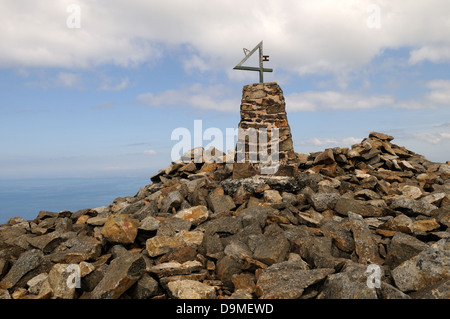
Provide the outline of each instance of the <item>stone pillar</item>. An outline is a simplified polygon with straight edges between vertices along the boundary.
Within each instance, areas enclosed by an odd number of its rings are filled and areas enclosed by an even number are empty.
[[[250,177],[255,175],[278,176],[297,176],[298,160],[294,151],[291,133],[285,109],[285,102],[282,90],[276,82],[270,83],[257,83],[244,86],[240,109],[241,119],[238,127],[239,131],[234,164],[233,165],[233,179]]]

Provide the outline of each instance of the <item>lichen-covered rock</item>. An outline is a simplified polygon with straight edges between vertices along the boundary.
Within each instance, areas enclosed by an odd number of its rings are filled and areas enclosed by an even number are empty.
[[[392,271],[392,275],[396,285],[401,291],[406,292],[417,291],[423,289],[440,281],[450,278],[450,239],[442,239],[421,252],[417,255],[405,261],[394,269]]]

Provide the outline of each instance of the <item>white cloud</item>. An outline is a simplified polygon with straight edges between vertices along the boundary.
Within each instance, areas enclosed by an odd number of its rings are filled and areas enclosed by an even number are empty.
[[[231,90],[227,87],[223,85],[213,85],[206,87],[200,84],[195,84],[178,90],[168,90],[157,94],[151,93],[144,93],[137,96],[138,101],[143,104],[155,107],[170,106],[187,106],[198,109],[207,110],[214,110],[228,112],[237,112],[240,100],[237,98],[230,99],[229,96],[238,96],[235,94],[231,94]]]
[[[147,155],[154,155],[158,154],[158,152],[152,149],[148,150],[145,150],[143,153]]]
[[[450,62],[450,46],[423,46],[423,47],[410,51],[410,57],[408,61],[411,64],[416,64],[422,62],[426,60],[430,61],[434,63],[439,63]]]
[[[299,145],[313,146],[328,147],[333,147],[337,146],[342,147],[347,147],[361,142],[363,138],[348,137],[339,139],[329,138],[319,138],[315,137],[303,141],[299,141],[294,144]]]
[[[429,91],[423,93],[412,99],[407,99],[401,100],[390,94],[369,94],[357,93],[345,91],[309,91],[297,93],[292,93],[285,96],[287,109],[289,112],[306,111],[341,110],[374,109],[373,108],[385,107],[407,109],[433,109],[441,107],[450,107],[450,80],[436,79],[427,82],[422,86]]]
[[[412,133],[412,136],[423,141],[433,144],[438,144],[444,141],[445,140],[449,140],[450,138],[450,133],[442,132],[415,132],[417,133]]]
[[[31,86],[35,86],[40,87],[45,89],[54,87],[78,88],[82,86],[82,80],[80,74],[76,73],[68,72],[60,72],[55,75],[51,75],[46,72],[38,72],[34,75],[38,78],[36,80],[32,80],[25,82],[26,85]],[[30,76],[29,72],[27,76],[28,77]]]
[[[426,59],[437,62],[449,60],[450,39],[448,35],[450,10],[450,3],[446,0],[433,0],[397,1],[379,0],[375,2],[379,7],[380,28],[370,28],[367,24],[373,13],[367,10],[374,2],[370,0],[351,1],[347,0],[315,0],[258,1],[222,0],[213,1],[191,0],[153,1],[137,0],[121,1],[117,0],[99,1],[78,0],[81,10],[81,29],[69,29],[66,24],[68,16],[67,7],[74,0],[60,0],[44,7],[33,0],[2,0],[0,4],[0,20],[2,24],[2,40],[0,44],[0,67],[90,67],[110,63],[127,66],[158,60],[166,49],[189,47],[197,53],[186,61],[185,68],[205,70],[216,68],[227,70],[241,59],[241,48],[255,45],[263,38],[265,42],[265,53],[271,55],[270,67],[287,70],[297,74],[320,73],[340,73],[364,65],[387,48],[410,47],[411,51],[410,62],[415,63]]]
[[[430,92],[425,95],[425,99],[430,103],[437,106],[450,106],[450,80],[433,80],[428,82],[426,86],[430,89]]]
[[[129,79],[127,78],[124,79],[120,82],[116,84],[111,84],[112,80],[108,78],[109,79],[106,79],[104,83],[100,86],[100,90],[107,91],[119,91],[124,89],[128,87],[129,85]]]
[[[331,91],[306,91],[308,92],[294,93],[290,94],[285,97],[287,110],[291,112],[302,111],[342,110],[369,109],[379,107],[392,106],[396,99],[390,95],[382,94],[366,95],[347,92]]]
[[[65,87],[75,87],[79,85],[80,83],[80,76],[76,74],[67,72],[60,72],[58,75],[56,80],[57,84],[57,85]]]

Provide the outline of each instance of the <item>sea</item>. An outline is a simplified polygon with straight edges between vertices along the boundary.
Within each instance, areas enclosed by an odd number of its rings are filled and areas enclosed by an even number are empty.
[[[149,177],[116,177],[114,178],[64,178],[0,180],[0,225],[5,223],[12,217],[20,216],[25,220],[31,220],[37,217],[39,211],[44,211],[59,212],[65,210],[73,212],[81,209],[92,208],[109,205],[116,197],[135,196],[141,187],[151,184]]]

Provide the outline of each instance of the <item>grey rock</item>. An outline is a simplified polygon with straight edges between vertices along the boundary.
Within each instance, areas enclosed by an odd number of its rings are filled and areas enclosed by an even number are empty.
[[[450,239],[442,239],[429,247],[428,249],[424,250],[417,255],[407,260],[392,270],[392,276],[395,282],[395,284],[402,292],[417,291],[423,289],[442,280],[450,278]]]
[[[236,234],[242,227],[242,221],[240,218],[233,216],[225,216],[227,217],[222,217],[214,219],[204,223],[205,227],[205,235],[208,236],[212,235],[216,233],[220,233],[222,235],[228,234],[229,235]]]
[[[149,275],[145,273],[136,283],[130,290],[130,296],[134,299],[147,299],[155,296],[160,294],[161,292],[158,282]]]
[[[363,202],[352,199],[340,198],[336,203],[334,210],[338,213],[342,215],[347,216],[349,211],[360,215],[363,217],[381,216],[380,210],[376,207],[369,205],[364,204]]]
[[[254,258],[268,265],[271,265],[285,260],[290,248],[289,242],[282,233],[280,233],[273,236],[267,236],[266,234],[266,239],[256,246],[253,254]]]
[[[315,265],[316,261],[325,257],[331,257],[332,251],[332,245],[333,239],[330,237],[321,237],[310,235],[308,236],[299,237],[294,240],[294,248],[297,253],[311,265]]]
[[[314,193],[310,198],[315,209],[320,212],[324,211],[328,209],[334,209],[335,206],[340,197],[339,193]]]
[[[431,216],[431,211],[438,208],[436,206],[424,201],[420,200],[416,200],[401,196],[396,199],[391,203],[390,207],[391,209],[400,211],[406,214],[411,214],[416,215],[423,214],[421,215]]]
[[[222,282],[225,287],[232,289],[233,285],[232,279],[233,275],[238,274],[242,272],[243,265],[243,261],[240,260],[231,255],[226,255],[217,261],[216,268],[216,272],[217,276]]]
[[[42,285],[47,278],[48,278],[48,274],[44,273],[42,273],[38,275],[27,281],[28,291],[32,294],[38,294]]]
[[[40,250],[34,249],[25,252],[21,254],[18,260],[14,264],[6,275],[0,283],[0,288],[7,289],[11,288],[25,275],[30,271],[38,267],[41,263],[42,259],[44,255]]]
[[[425,288],[420,290],[421,291],[414,292],[410,294],[412,298],[417,299],[450,299],[450,279],[444,279],[434,284],[430,285]]]
[[[144,207],[145,205],[144,201],[138,201],[136,202],[131,204],[125,207],[124,207],[117,212],[117,214],[130,214],[130,215],[135,213]]]
[[[157,235],[160,236],[173,236],[178,233],[184,231],[188,231],[191,227],[191,222],[187,220],[181,219],[174,216],[170,216],[160,223],[160,225],[157,231]]]
[[[411,297],[393,286],[389,284],[382,281],[380,287],[377,291],[378,297],[380,299],[411,299]]]
[[[161,222],[154,217],[152,216],[148,216],[141,220],[138,228],[139,230],[148,231],[154,231],[158,230],[159,227]]]
[[[172,210],[172,208],[178,209],[185,198],[182,195],[179,191],[174,191],[167,194],[167,195],[164,199],[162,205],[161,212],[165,212],[164,213],[173,211]]]
[[[41,250],[45,253],[49,253],[53,251],[59,244],[66,240],[67,240],[67,236],[57,232],[52,232],[44,235],[32,237],[28,237],[27,239],[28,241],[32,246]]]
[[[218,234],[212,234],[210,235],[204,236],[202,242],[201,246],[204,251],[204,254],[209,257],[217,259],[221,258],[224,254],[224,248],[221,240]]]
[[[253,256],[252,252],[246,244],[242,242],[237,240],[233,240],[232,242],[225,247],[224,251],[225,255],[230,255],[234,258],[238,260],[245,260],[245,258],[252,258]]]
[[[368,275],[366,266],[354,262],[348,261],[340,272],[335,274],[329,274],[322,287],[321,291],[317,297],[317,299],[378,299],[375,288],[370,288],[367,284]]]
[[[341,223],[336,221],[332,220],[321,225],[320,228],[325,236],[333,238],[333,242],[335,246],[342,250],[346,252],[352,252],[355,248],[355,243],[351,232],[343,227]]]
[[[300,298],[307,287],[319,282],[327,277],[327,275],[334,273],[334,269],[329,269],[325,268],[309,270],[304,270],[302,265],[300,264],[288,262],[278,264],[274,264],[264,270],[258,278],[256,288],[256,293],[259,298],[264,299],[296,299]]]
[[[69,248],[69,249],[63,251],[52,253],[49,258],[54,262],[61,263],[79,263],[82,261],[90,260],[94,260],[101,255],[102,246],[100,242],[91,237],[85,236],[80,236],[72,239],[66,242],[65,246]]]
[[[430,246],[414,237],[400,232],[396,232],[391,240],[390,244],[388,248],[388,254],[386,258],[386,262],[391,268],[395,268],[403,262],[415,256]]]
[[[207,199],[208,207],[212,210],[214,214],[219,214],[228,212],[231,210],[233,210],[236,206],[231,196],[227,195],[217,195],[213,193],[210,193],[207,197]]]
[[[241,211],[239,216],[241,216],[242,220],[242,225],[245,227],[254,223],[258,224],[259,226],[263,228],[266,224],[266,220],[269,212],[273,211],[274,209],[269,206],[259,206],[251,208],[247,208]]]
[[[368,226],[364,221],[361,215],[348,211],[348,215],[355,243],[355,250],[359,258],[359,262],[365,264],[372,262],[379,262],[380,260],[377,243],[374,237]]]

